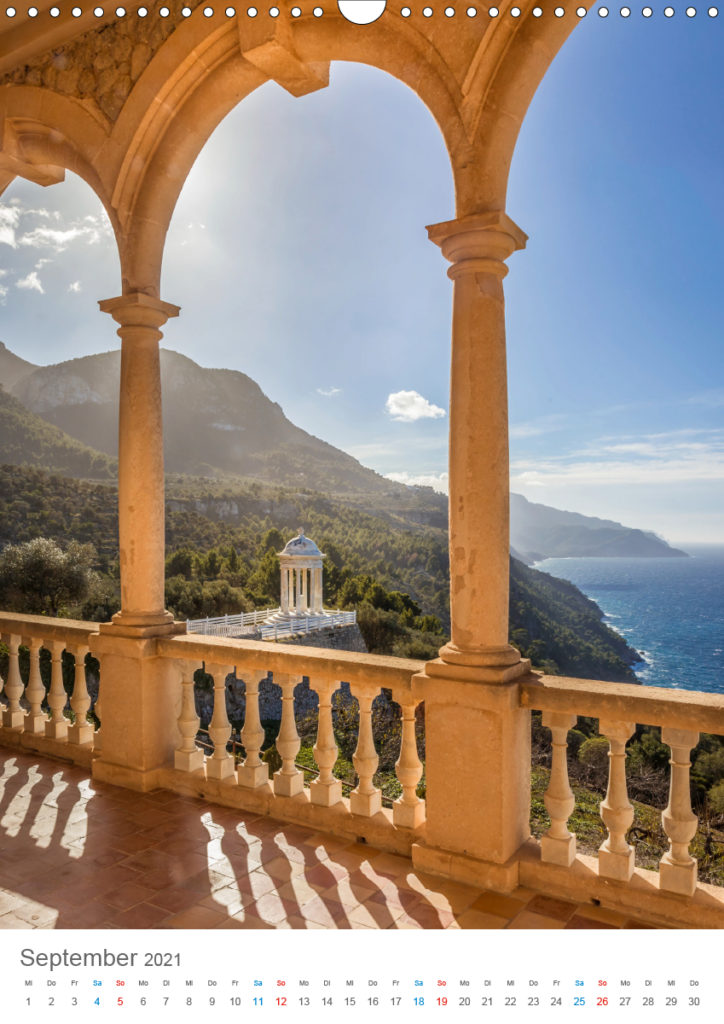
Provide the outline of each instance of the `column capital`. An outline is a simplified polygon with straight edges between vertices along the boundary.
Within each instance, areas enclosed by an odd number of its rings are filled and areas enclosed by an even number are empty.
[[[140,326],[159,328],[163,326],[169,318],[179,316],[180,307],[141,292],[133,292],[97,302],[101,311],[110,314],[121,327]]]
[[[504,211],[490,211],[432,225],[427,227],[429,239],[440,247],[445,258],[453,264],[447,273],[453,279],[464,273],[492,273],[502,278],[508,272],[504,262],[515,251],[525,248],[528,237]]]

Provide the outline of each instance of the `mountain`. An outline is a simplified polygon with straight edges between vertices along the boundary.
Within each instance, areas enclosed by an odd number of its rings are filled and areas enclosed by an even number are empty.
[[[7,389],[12,388],[20,379],[38,368],[36,365],[26,361],[9,350],[4,343],[0,342],[0,382]]]
[[[253,380],[239,371],[203,368],[183,355],[165,349],[161,352],[164,428],[164,452],[167,472],[209,476],[228,474],[331,492],[359,492],[398,496],[408,490],[363,466],[352,457],[290,423],[279,405],[269,400]],[[31,411],[82,442],[113,456],[117,455],[118,387],[121,354],[116,351],[71,360],[52,366],[33,368],[17,377],[11,392]]]
[[[115,460],[83,444],[29,411],[0,385],[0,464],[41,467],[70,476],[103,480],[108,480],[116,475]]]
[[[616,522],[564,511],[529,501],[521,495],[511,493],[511,546],[522,560],[529,563],[552,557],[688,557],[685,552],[671,547],[662,539],[652,533],[626,527]]]

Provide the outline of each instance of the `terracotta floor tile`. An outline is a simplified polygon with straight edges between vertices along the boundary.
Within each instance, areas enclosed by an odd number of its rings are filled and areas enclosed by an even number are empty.
[[[511,918],[523,909],[524,904],[520,901],[508,896],[501,894],[489,892],[485,892],[476,898],[471,905],[472,910],[507,918]]]
[[[169,913],[165,910],[148,903],[141,903],[131,908],[113,916],[111,919],[118,927],[132,929],[154,927],[169,918]]]
[[[505,917],[500,916],[474,909],[469,909],[454,918],[458,926],[463,929],[504,929],[508,923],[509,919]]]
[[[565,922],[571,918],[577,909],[577,905],[572,903],[544,895],[537,895],[528,902],[526,909],[530,912]]]
[[[576,914],[565,924],[565,929],[615,929],[621,927],[599,920],[598,921]]]
[[[514,917],[507,926],[508,929],[563,929],[565,925],[565,921],[558,919],[531,912],[526,909]]]
[[[200,894],[188,889],[169,887],[156,892],[145,901],[170,913],[177,913],[199,901]]]
[[[623,925],[627,919],[626,914],[603,907],[590,904],[579,904],[576,911],[576,915],[585,917],[595,921],[599,920],[619,927]]]
[[[107,892],[103,895],[101,902],[116,910],[125,910],[132,906],[145,901],[150,897],[154,896],[155,891],[149,887],[132,882],[127,882],[115,889]]]
[[[195,905],[169,918],[164,923],[162,927],[178,929],[204,929],[215,928],[224,923],[228,916],[203,906]]]

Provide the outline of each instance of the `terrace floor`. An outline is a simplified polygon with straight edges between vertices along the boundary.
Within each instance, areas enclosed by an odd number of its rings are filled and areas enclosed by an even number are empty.
[[[35,756],[0,750],[0,928],[105,928],[494,929],[646,928],[652,925],[597,906],[576,904],[520,888],[507,897],[416,872],[405,858],[306,829],[162,791],[144,795],[92,781],[85,770]]]

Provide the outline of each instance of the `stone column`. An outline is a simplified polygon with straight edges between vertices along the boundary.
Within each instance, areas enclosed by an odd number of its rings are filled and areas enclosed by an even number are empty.
[[[173,627],[172,616],[165,610],[164,589],[164,471],[159,342],[162,336],[160,329],[169,317],[177,316],[180,308],[142,293],[133,293],[99,302],[101,310],[110,314],[120,326],[117,332],[121,340],[121,364],[118,467],[120,572],[121,576],[121,611],[113,617],[113,626],[127,635],[146,636],[168,631]]]
[[[289,609],[289,575],[286,567],[281,567],[281,586],[280,601],[281,611],[283,614],[287,614]]]
[[[440,246],[446,259],[452,262],[447,274],[454,281],[453,302],[449,454],[451,618],[451,642],[442,649],[441,658],[448,663],[469,665],[509,665],[519,660],[518,652],[508,645],[509,555],[509,477],[507,379],[503,279],[508,271],[504,261],[516,250],[525,247],[526,236],[505,213],[494,211],[428,227],[429,238]]]
[[[101,688],[103,708],[100,756],[93,760],[93,778],[143,791],[159,786],[159,772],[173,765],[178,738],[177,722],[181,703],[181,670],[175,662],[156,656],[156,636],[184,630],[184,625],[176,625],[164,606],[164,492],[160,362],[159,355],[160,327],[180,309],[146,294],[135,292],[101,302],[99,307],[118,323],[121,342],[121,368],[119,426],[119,538],[121,577],[121,611],[89,637],[89,647],[102,664]]]
[[[413,697],[426,703],[426,835],[412,850],[414,866],[503,892],[514,888],[518,879],[518,853],[530,835],[530,713],[519,706],[518,681],[531,667],[508,642],[509,534],[509,486],[506,361],[503,280],[507,270],[504,260],[525,245],[526,236],[504,212],[490,211],[429,227],[429,235],[452,265],[448,272],[454,284],[453,296],[449,464],[450,510],[451,640],[413,681]],[[449,770],[451,749],[461,750],[454,774]]]
[[[293,571],[295,575],[295,599],[294,610],[296,615],[301,614],[301,594],[300,590],[301,586],[301,571],[296,568]]]

